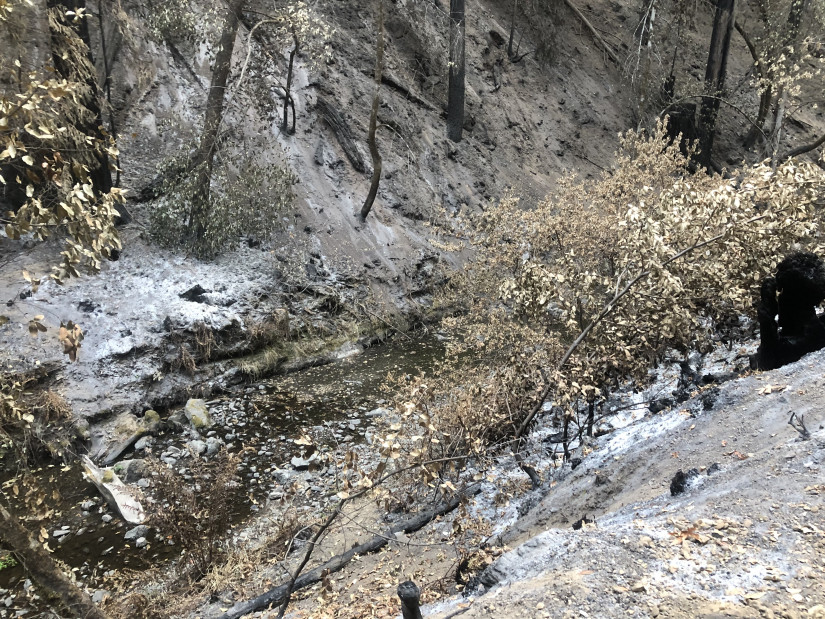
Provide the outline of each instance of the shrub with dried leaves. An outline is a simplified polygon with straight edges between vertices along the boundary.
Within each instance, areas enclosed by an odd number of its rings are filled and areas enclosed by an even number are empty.
[[[773,170],[766,163],[742,169],[734,179],[691,173],[688,158],[668,139],[663,122],[650,134],[629,132],[622,137],[615,168],[596,180],[583,182],[569,176],[560,181],[558,192],[529,209],[510,195],[478,216],[457,220],[454,225],[471,238],[476,257],[447,294],[449,303],[459,303],[466,311],[446,321],[458,336],[438,377],[410,381],[402,422],[386,429],[379,439],[389,457],[426,458],[488,453],[522,436],[546,399],[571,420],[579,408],[602,401],[610,389],[629,379],[644,381],[652,364],[668,350],[707,349],[719,335],[717,327],[753,314],[753,300],[760,284],[789,250],[803,248],[822,253],[822,224],[825,172],[811,163],[791,160]]]

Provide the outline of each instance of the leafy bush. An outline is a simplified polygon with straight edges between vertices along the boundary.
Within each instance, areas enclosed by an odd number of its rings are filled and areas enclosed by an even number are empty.
[[[185,247],[200,257],[209,258],[236,244],[240,236],[246,235],[265,240],[281,227],[282,216],[292,203],[295,178],[287,166],[275,163],[261,166],[256,156],[249,154],[240,155],[234,161],[225,159],[212,173],[212,186],[223,191],[210,191],[210,216],[202,239],[193,238],[192,223],[195,200],[197,169],[189,169],[188,155],[180,154],[165,161],[158,172],[165,179],[161,190],[162,196],[150,214],[150,234],[157,243],[170,247]]]

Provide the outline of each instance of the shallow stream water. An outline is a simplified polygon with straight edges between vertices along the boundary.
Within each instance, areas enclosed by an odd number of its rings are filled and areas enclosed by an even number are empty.
[[[244,452],[239,472],[242,483],[237,493],[233,516],[234,524],[239,525],[268,501],[278,499],[284,484],[298,476],[309,477],[318,473],[296,470],[294,458],[311,458],[311,450],[294,442],[303,432],[320,433],[333,444],[359,443],[391,397],[389,377],[430,372],[444,353],[443,337],[431,334],[410,337],[398,336],[391,341],[329,364],[247,385],[236,393],[208,402],[215,424],[202,438],[218,437],[231,452]],[[94,486],[82,478],[79,465],[45,467],[38,477],[48,494],[57,489],[60,495],[55,516],[43,524],[49,533],[49,544],[57,558],[64,562],[93,587],[105,587],[106,574],[124,569],[143,570],[178,555],[178,549],[169,545],[152,529],[143,548],[135,548],[135,541],[123,538],[132,527],[107,507]],[[168,434],[152,438],[146,450],[125,453],[122,459],[159,457],[186,478],[191,457],[186,448],[190,435]],[[0,569],[0,616],[4,615],[3,601],[25,583],[25,575],[20,567]]]

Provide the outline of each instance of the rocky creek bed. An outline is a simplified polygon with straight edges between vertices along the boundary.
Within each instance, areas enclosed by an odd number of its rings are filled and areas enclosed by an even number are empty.
[[[192,458],[209,458],[222,449],[242,454],[238,474],[241,481],[235,494],[232,518],[235,527],[267,503],[281,499],[287,486],[301,487],[307,511],[328,492],[334,473],[317,464],[317,452],[295,441],[306,432],[327,449],[343,451],[369,437],[376,419],[390,413],[386,390],[388,376],[430,371],[443,353],[443,337],[427,332],[401,337],[344,358],[335,363],[265,380],[257,384],[243,386],[223,397],[206,402],[211,416],[211,426],[198,431],[188,423],[182,409],[171,411],[167,418],[176,420],[183,430],[141,437],[112,467],[122,479],[152,495],[153,478],[145,465],[146,458],[157,458],[187,481]],[[36,474],[47,493],[60,493],[54,516],[44,524],[55,556],[72,568],[80,579],[103,595],[110,577],[120,570],[144,570],[176,557],[180,550],[168,544],[161,533],[147,525],[130,525],[108,506],[93,484],[83,479],[80,464],[44,467]],[[0,570],[0,616],[22,616],[36,611],[22,594],[31,586],[20,567]]]

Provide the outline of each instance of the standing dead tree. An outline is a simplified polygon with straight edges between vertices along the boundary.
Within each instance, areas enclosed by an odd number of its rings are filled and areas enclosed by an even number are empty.
[[[371,110],[368,141],[373,167],[370,189],[360,212],[360,218],[363,223],[371,211],[379,186],[382,169],[382,160],[377,146],[376,137],[378,108],[380,104],[380,91],[384,61],[384,5],[383,0],[378,0],[376,55],[376,60],[374,76],[375,88]]]
[[[194,244],[196,248],[205,235],[210,212],[210,184],[219,128],[222,121],[224,100],[234,46],[239,24],[239,16],[246,0],[230,0],[222,30],[206,105],[203,130],[198,148],[191,163],[191,168],[196,175],[195,188],[192,207],[189,216],[189,224]]]
[[[710,167],[712,150],[715,133],[715,126],[720,104],[719,97],[724,87],[731,37],[735,21],[735,0],[717,0],[710,46],[705,77],[705,85],[706,95],[712,95],[703,99],[700,112],[699,123],[699,160],[706,167]]]
[[[461,142],[464,119],[465,95],[465,0],[450,0],[450,27],[447,116],[447,138],[454,142]]]

